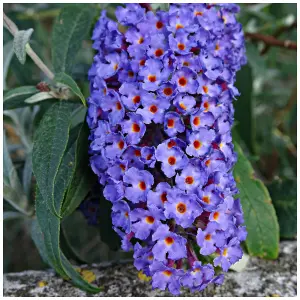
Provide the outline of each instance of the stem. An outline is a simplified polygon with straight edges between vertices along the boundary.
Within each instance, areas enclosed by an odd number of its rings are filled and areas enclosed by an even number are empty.
[[[47,77],[51,80],[55,79],[54,78],[54,75],[50,70],[43,62],[33,50],[30,46],[29,43],[27,43],[25,49],[27,53],[31,58],[34,62]],[[13,36],[14,37],[15,37],[19,30],[15,23],[3,12],[3,20],[6,27]]]
[[[260,34],[261,33],[245,33],[245,37],[250,39],[252,40],[261,41],[265,43],[267,45],[273,46],[280,47],[292,50],[297,50],[297,43],[289,40],[279,40],[272,36]]]

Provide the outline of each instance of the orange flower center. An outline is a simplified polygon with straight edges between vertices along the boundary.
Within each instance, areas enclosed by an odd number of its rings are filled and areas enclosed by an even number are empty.
[[[186,204],[185,204],[181,202],[177,204],[176,209],[179,213],[184,214],[187,210]]]
[[[141,151],[137,149],[137,150],[134,151],[135,156],[140,157],[141,155]]]
[[[153,224],[155,220],[152,216],[147,216],[146,218],[146,222],[149,224]]]
[[[149,160],[152,158],[152,154],[148,154],[150,155],[147,155],[146,159]]]
[[[193,123],[195,126],[199,126],[200,124],[200,117],[196,116],[198,117],[196,117],[193,119]]]
[[[183,28],[185,27],[181,24],[176,24],[176,30]]]
[[[116,108],[117,110],[121,110],[122,108],[121,104],[119,103],[121,102],[117,102],[116,104]]]
[[[171,165],[175,165],[176,161],[176,158],[174,156],[170,156],[168,159],[168,163]]]
[[[155,53],[154,53],[156,57],[161,57],[159,56],[163,55],[164,51],[160,48],[156,50]]]
[[[202,88],[205,94],[206,93],[207,95],[208,91],[208,87],[207,86],[203,86]]]
[[[135,96],[132,98],[133,103],[135,104],[139,103],[141,99],[139,95]]]
[[[178,43],[177,45],[178,49],[182,51],[185,50],[185,45],[181,43]]]
[[[144,38],[142,37],[140,37],[139,41],[138,39],[138,44],[142,44],[144,42]]]
[[[154,114],[158,111],[158,109],[156,105],[152,105],[149,107],[149,111]]]
[[[182,64],[185,66],[189,66],[190,64],[190,63],[186,61]]]
[[[186,108],[185,104],[181,102],[180,104],[179,102],[179,106],[184,110],[186,110]]]
[[[134,72],[132,71],[128,71],[128,76],[132,78],[133,76],[134,78]]]
[[[140,66],[144,66],[145,64],[145,60],[143,59],[141,60],[140,60],[139,64]]]
[[[163,203],[167,201],[167,193],[165,192],[163,192],[160,197],[160,198]]]
[[[211,161],[212,160],[207,160],[205,163],[206,166],[208,167],[210,165]]]
[[[213,219],[216,220],[218,220],[219,216],[219,212],[215,212],[213,215]]]
[[[127,219],[129,215],[128,212],[125,212],[125,216]]]
[[[144,181],[141,181],[141,183],[140,181],[138,185],[140,189],[144,191],[145,189],[146,191],[146,185]]]
[[[113,68],[115,71],[118,69],[118,64],[115,64]]]
[[[175,123],[174,119],[168,119],[167,124],[167,125],[169,128],[173,128],[175,124]]]
[[[207,234],[205,237],[205,240],[210,241],[211,239],[211,234]]]
[[[215,49],[217,52],[220,48],[219,44],[216,44]]]
[[[198,150],[202,145],[200,141],[199,140],[195,140],[193,143],[195,149]]]
[[[166,88],[164,88],[163,93],[167,96],[168,96],[172,95],[173,91],[172,88],[168,87]]]
[[[187,85],[187,81],[185,77],[182,77],[178,79],[178,81],[179,85],[184,87],[185,86]]]
[[[203,12],[196,11],[194,14],[196,15],[194,16],[202,16],[203,14]]]
[[[223,256],[227,256],[228,252],[228,249],[226,247],[223,251]]]
[[[160,21],[159,20],[156,24],[156,27],[157,29],[161,29],[163,27],[163,23]]]
[[[155,82],[156,80],[156,76],[154,75],[150,75],[149,74],[148,79],[150,82]]]
[[[165,243],[168,245],[172,245],[174,243],[174,239],[171,237],[166,237],[165,239]]]
[[[122,150],[124,147],[124,140],[123,142],[122,140],[118,142],[118,148]]]
[[[202,198],[203,202],[204,202],[208,204],[210,203],[210,197],[209,196],[205,196]]]
[[[206,110],[209,108],[209,103],[208,102],[204,102],[203,105]]]
[[[187,176],[185,180],[186,183],[190,185],[194,183],[194,178],[191,176]]]
[[[164,271],[163,272],[163,273],[165,276],[170,277],[172,274],[172,272],[168,270]]]
[[[169,147],[167,148],[171,148],[175,146],[176,146],[176,142],[174,140],[170,140],[172,141],[169,141],[167,145]]]
[[[124,171],[125,171],[125,167],[126,168],[124,164],[120,164],[119,167]]]
[[[136,133],[140,132],[140,127],[137,123],[133,123],[132,126],[132,131]]]

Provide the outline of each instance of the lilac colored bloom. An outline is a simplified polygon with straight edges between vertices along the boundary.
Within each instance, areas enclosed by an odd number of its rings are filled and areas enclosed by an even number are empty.
[[[175,180],[176,184],[176,186],[180,189],[189,192],[195,192],[199,185],[204,185],[204,184],[207,180],[207,175],[203,169],[199,166],[194,165],[190,163],[181,171],[180,176],[178,173]]]
[[[147,199],[147,204],[153,206],[155,206],[159,208],[164,208],[164,205],[167,200],[168,202],[168,195],[171,191],[171,188],[169,184],[165,182],[161,182],[156,186],[155,191],[155,192],[151,190],[148,192]]]
[[[186,115],[192,112],[196,103],[195,98],[192,96],[180,94],[179,93],[173,101],[173,103],[182,114]]]
[[[177,224],[178,224],[184,228],[190,227],[194,221],[196,217],[198,217],[203,211],[198,201],[198,197],[194,194],[188,195],[179,190],[177,191],[175,190],[171,192],[167,202],[165,204],[165,216],[170,219],[170,218],[174,218]]]
[[[182,67],[179,71],[176,71],[172,77],[172,78],[171,82],[176,85],[179,92],[194,94],[197,90],[199,85],[196,79],[197,78],[197,74],[195,73],[190,69],[186,67]]]
[[[184,168],[187,164],[188,160],[186,156],[182,150],[176,146],[169,149],[163,144],[162,144],[157,147],[157,148],[155,156],[156,155],[157,160],[162,162],[162,170],[168,178],[172,177],[176,174],[176,170],[180,170]]]
[[[168,254],[168,258],[175,260],[180,259],[186,257],[186,239],[170,231],[167,224],[160,225],[152,236],[152,240],[156,242],[152,250],[155,259],[160,261],[164,261],[166,257],[166,254]]]
[[[154,182],[153,176],[147,171],[137,169],[133,167],[126,171],[124,176],[123,178],[124,182],[132,186],[126,187],[125,188],[125,196],[126,198],[134,203],[142,202],[146,201],[146,198],[147,194]]]
[[[187,154],[193,156],[197,157],[205,155],[210,149],[211,147],[211,142],[213,141],[215,137],[215,133],[213,130],[209,130],[205,128],[199,128],[199,130],[189,135],[189,144],[186,149]]]
[[[224,246],[225,242],[225,238],[224,234],[220,231],[216,230],[217,226],[214,222],[209,222],[206,228],[206,229],[203,230],[199,228],[197,234],[197,242],[200,247],[200,254],[204,255],[208,255],[213,253],[215,252],[217,248],[215,247],[220,247]]]
[[[171,4],[168,11],[151,11],[148,4],[124,4],[116,8],[116,21],[111,20],[103,10],[92,34],[93,47],[96,51],[88,76],[90,83],[90,93],[86,120],[90,128],[89,143],[90,165],[100,184],[104,186],[103,194],[106,199],[112,202],[112,226],[121,238],[121,248],[126,251],[134,250],[134,266],[152,279],[152,288],[168,289],[174,295],[179,294],[181,287],[188,287],[192,292],[204,290],[210,284],[222,284],[225,275],[215,270],[218,265],[225,271],[243,255],[239,244],[246,239],[247,231],[243,225],[244,219],[239,199],[234,200],[238,191],[233,175],[232,169],[237,159],[232,143],[231,130],[234,120],[234,102],[240,94],[234,85],[237,71],[246,63],[244,37],[241,25],[237,22],[236,17],[239,7],[233,4]],[[201,263],[202,258],[206,261],[214,261],[214,265]]]
[[[169,108],[170,104],[168,100],[164,98],[155,97],[152,93],[151,95],[152,96],[143,98],[142,101],[143,109],[139,109],[135,112],[143,116],[144,123],[149,124],[150,124],[152,120],[154,123],[162,123],[164,119],[164,114],[165,110]]]
[[[164,123],[164,129],[167,134],[171,137],[175,136],[177,133],[181,133],[185,131],[185,127],[179,114],[175,112],[169,112],[165,114]]]
[[[145,125],[143,121],[143,117],[141,115],[133,113],[126,113],[130,120],[126,120],[121,123],[123,133],[126,134],[126,142],[129,144],[137,144],[141,139],[145,133],[146,129]]]
[[[112,207],[112,212],[111,216],[112,218],[112,222],[114,226],[122,228],[126,233],[129,233],[131,230],[130,210],[129,206],[126,202],[121,200],[114,203]]]
[[[161,220],[165,220],[165,217],[162,211],[154,206],[154,207],[149,206],[149,210],[142,209],[138,208],[133,210],[131,213],[131,221],[133,222],[132,226],[132,230],[135,234],[135,237],[141,240],[143,240],[147,239],[150,233],[151,232],[155,231],[161,224]]]

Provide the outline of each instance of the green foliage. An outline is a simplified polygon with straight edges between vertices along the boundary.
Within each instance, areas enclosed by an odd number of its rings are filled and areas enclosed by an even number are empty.
[[[62,84],[67,87],[70,88],[71,91],[80,98],[84,106],[86,106],[86,103],[85,98],[82,93],[75,81],[70,76],[65,73],[59,73],[55,75],[54,81],[55,81]]]
[[[27,30],[21,30],[17,32],[13,42],[13,48],[16,55],[21,64],[23,64],[24,65],[26,61],[26,46],[29,41],[32,34],[34,30],[31,28]]]
[[[53,30],[52,43],[52,61],[54,69],[56,73],[63,72],[68,74],[72,74],[74,59],[78,53],[79,49],[81,48],[81,44],[84,38],[86,38],[87,34],[90,30],[91,24],[95,15],[95,9],[90,5],[86,5],[82,6],[76,5],[78,6],[70,6],[62,9],[60,14],[56,20],[54,26]]]
[[[250,163],[245,156],[240,146],[235,142],[235,149],[238,155],[238,160],[234,168],[234,175],[239,191],[239,197],[241,201],[244,213],[245,223],[247,228],[248,234],[246,242],[247,249],[250,255],[257,256],[264,258],[273,259],[277,258],[279,249],[279,236],[278,223],[276,215],[269,193],[267,189],[261,180],[255,177],[254,171]]]
[[[16,88],[10,90],[5,93],[4,97],[3,108],[4,110],[8,110],[23,107],[28,105],[29,104],[24,101],[29,97],[30,97],[38,93],[39,89],[38,91],[35,86],[24,86]]]
[[[278,219],[280,228],[280,237],[285,238],[291,239],[296,238],[297,230],[297,184],[296,180],[285,180],[281,182],[275,181],[268,186],[274,205]]]

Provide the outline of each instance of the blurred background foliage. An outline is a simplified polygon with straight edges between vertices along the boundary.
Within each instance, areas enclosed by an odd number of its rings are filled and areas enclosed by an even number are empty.
[[[296,237],[296,152],[297,142],[296,138],[297,112],[297,73],[296,52],[282,47],[269,47],[262,42],[247,38],[246,46],[247,48],[248,64],[238,73],[236,85],[242,94],[235,104],[236,116],[235,134],[239,135],[240,142],[247,157],[251,162],[256,174],[266,185],[270,193],[280,225],[280,237],[290,239]],[[6,137],[4,141],[4,168],[13,164],[20,181],[18,198],[26,214],[20,214],[11,204],[4,200],[4,272],[15,272],[27,269],[42,269],[48,267],[43,262],[31,238],[30,229],[30,216],[33,212],[27,209],[34,206],[34,179],[32,175],[31,153],[33,136],[41,117],[47,108],[47,103],[4,111],[4,128]],[[246,33],[259,33],[272,36],[280,40],[297,42],[297,26],[296,22],[297,10],[296,4],[281,3],[283,4],[241,4],[241,11],[238,17]],[[31,47],[51,69],[51,36],[53,23],[62,8],[69,4],[44,4],[4,4],[4,11],[16,24],[21,29],[34,28],[31,40]],[[131,255],[109,249],[101,237],[97,226],[89,225],[80,211],[76,211],[64,220],[62,225],[65,238],[62,239],[62,244],[68,244],[68,249],[73,249],[82,260],[91,263],[129,257]],[[46,79],[29,57],[22,66],[13,53],[11,34],[4,27],[3,44],[4,48],[3,69],[4,91],[24,85],[34,85]],[[87,79],[87,73],[94,55],[90,40],[85,40],[78,55],[74,58],[75,62],[73,77],[87,98],[89,94],[89,85]],[[96,7],[99,11],[105,7],[111,16],[116,4],[102,4]],[[100,214],[99,218],[107,217]]]

